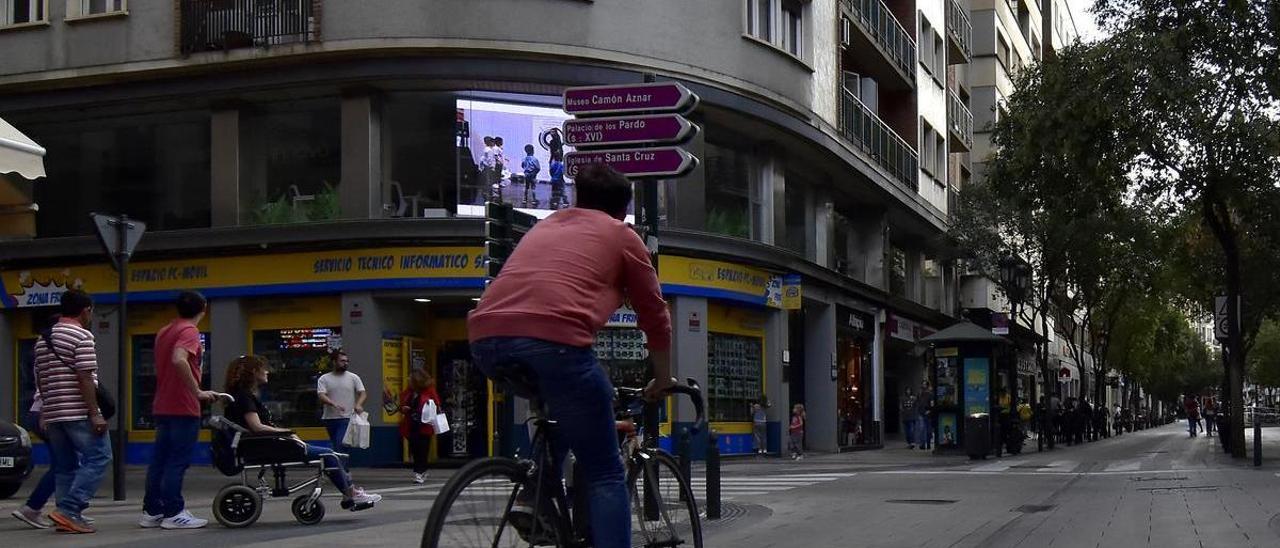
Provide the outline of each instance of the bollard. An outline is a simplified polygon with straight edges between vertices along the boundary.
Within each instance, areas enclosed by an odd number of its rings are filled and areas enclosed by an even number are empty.
[[[677,439],[677,444],[676,448],[677,456],[677,462],[680,472],[688,483],[692,481],[691,470],[690,445],[690,436],[688,428],[682,428]],[[686,497],[684,490],[681,490],[680,497],[680,502],[686,502]]]
[[[709,432],[709,438],[706,462],[706,477],[707,519],[712,520],[718,520],[721,516],[720,485],[720,452],[718,446],[718,436],[714,430]]]
[[[1260,467],[1262,464],[1262,440],[1261,423],[1255,415],[1254,420],[1254,456],[1253,461],[1255,467]]]

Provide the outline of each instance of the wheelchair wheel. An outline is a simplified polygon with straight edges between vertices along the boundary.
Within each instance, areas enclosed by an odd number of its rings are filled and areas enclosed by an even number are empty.
[[[315,525],[322,521],[325,515],[325,507],[318,499],[313,503],[309,502],[310,494],[297,497],[292,501],[291,508],[293,514],[295,518],[300,524],[307,525]]]
[[[263,507],[263,502],[256,490],[241,484],[234,484],[226,486],[219,491],[213,503],[213,513],[217,521],[225,527],[230,528],[242,528],[253,524],[260,518]]]

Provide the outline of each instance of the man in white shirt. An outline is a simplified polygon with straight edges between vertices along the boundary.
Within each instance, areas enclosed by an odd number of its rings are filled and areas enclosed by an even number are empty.
[[[348,372],[349,358],[345,352],[339,349],[331,351],[330,355],[333,371],[322,375],[317,382],[317,392],[319,400],[324,405],[322,419],[334,449],[340,449],[352,416],[364,412],[363,405],[367,396],[366,390],[359,376],[352,372]]]

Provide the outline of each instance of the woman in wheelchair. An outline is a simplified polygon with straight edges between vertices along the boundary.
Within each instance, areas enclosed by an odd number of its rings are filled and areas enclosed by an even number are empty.
[[[226,390],[235,400],[225,410],[225,418],[255,434],[292,434],[290,430],[273,426],[269,410],[262,405],[257,395],[261,386],[267,383],[269,371],[265,360],[258,356],[243,356],[232,362],[227,374]],[[330,480],[344,495],[341,507],[356,510],[366,509],[382,499],[380,495],[366,492],[361,488],[354,485],[344,463],[331,449],[306,444],[306,456],[322,458]]]

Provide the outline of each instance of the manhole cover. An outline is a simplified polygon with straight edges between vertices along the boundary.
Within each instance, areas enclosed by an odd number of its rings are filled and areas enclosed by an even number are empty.
[[[1025,514],[1045,512],[1052,510],[1057,505],[1024,505],[1013,509],[1012,512],[1027,513]]]
[[[958,502],[957,500],[941,499],[887,499],[885,503],[902,504],[931,505],[948,505]]]
[[[1190,478],[1184,476],[1155,476],[1151,477],[1131,477],[1130,481],[1138,482],[1161,481],[1184,481]]]

